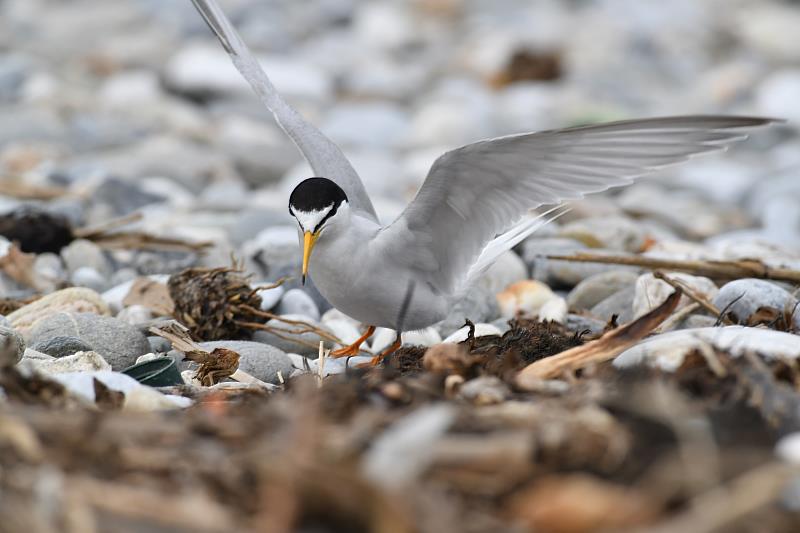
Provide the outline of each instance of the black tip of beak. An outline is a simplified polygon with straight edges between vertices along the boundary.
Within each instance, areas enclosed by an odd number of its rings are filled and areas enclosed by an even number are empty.
[[[304,287],[306,280],[306,276],[304,273],[301,278],[301,283]]]

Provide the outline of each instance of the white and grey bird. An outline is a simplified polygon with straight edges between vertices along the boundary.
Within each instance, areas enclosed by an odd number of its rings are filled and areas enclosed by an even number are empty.
[[[634,179],[699,154],[723,150],[728,144],[746,138],[745,130],[775,122],[768,118],[729,116],[681,116],[633,120],[507,136],[477,142],[445,153],[436,160],[415,197],[395,221],[385,226],[380,223],[362,182],[339,148],[283,101],[260,66],[214,0],[192,0],[232,58],[235,65],[306,158],[316,176],[297,184],[289,199],[289,210],[298,222],[303,248],[302,275],[309,274],[322,295],[339,310],[370,327],[355,344],[335,351],[334,355],[354,355],[378,325],[398,331],[395,343],[372,360],[376,364],[400,345],[400,332],[424,328],[445,318],[452,306],[481,274],[504,252],[513,247],[561,212],[557,208],[537,217],[528,214],[531,209],[578,199],[588,194],[631,183]]]

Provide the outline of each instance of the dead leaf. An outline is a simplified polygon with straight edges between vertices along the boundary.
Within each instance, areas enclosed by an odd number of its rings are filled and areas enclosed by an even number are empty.
[[[22,252],[16,243],[12,243],[9,247],[6,254],[0,258],[0,269],[15,281],[30,288],[39,289],[37,281],[35,277],[33,266],[37,255]]]
[[[174,304],[168,290],[166,284],[158,282],[146,277],[140,277],[135,280],[128,293],[123,300],[123,306],[140,305],[149,309],[158,316],[172,316],[174,309]]]
[[[195,377],[205,386],[211,386],[232,375],[237,370],[240,356],[237,352],[224,348],[215,348],[212,352],[202,351],[191,351],[185,353],[185,359],[198,363],[200,367],[197,371]]]
[[[216,348],[211,352],[205,350],[192,340],[188,328],[174,320],[162,326],[149,328],[149,331],[170,341],[173,348],[184,353],[186,359],[201,364],[195,376],[204,386],[211,386],[232,375],[238,370],[239,354],[235,351],[224,348]]]

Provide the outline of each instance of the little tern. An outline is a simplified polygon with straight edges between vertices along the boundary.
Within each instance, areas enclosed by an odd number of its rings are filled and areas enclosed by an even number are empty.
[[[355,355],[378,325],[397,331],[395,342],[371,361],[376,365],[401,345],[401,331],[421,329],[444,319],[453,305],[499,257],[562,212],[558,207],[538,216],[529,215],[530,210],[546,205],[558,206],[589,194],[632,183],[634,179],[700,154],[722,150],[732,142],[743,140],[747,129],[766,125],[776,120],[758,117],[693,115],[632,120],[513,135],[480,141],[445,153],[436,160],[415,197],[395,221],[383,227],[359,177],[340,149],[279,96],[270,80],[215,0],[192,0],[231,58],[234,64],[305,157],[316,176],[298,183],[289,200],[289,212],[297,220],[302,247],[302,276],[310,275],[322,295],[335,307],[368,327],[364,335],[351,345],[332,352],[333,356]]]

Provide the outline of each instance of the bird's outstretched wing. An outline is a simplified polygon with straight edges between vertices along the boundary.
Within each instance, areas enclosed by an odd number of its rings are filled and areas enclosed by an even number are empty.
[[[685,161],[694,155],[722,150],[730,143],[746,138],[744,130],[774,122],[770,119],[732,116],[680,116],[626,121],[515,135],[482,141],[447,152],[436,160],[416,196],[396,221],[381,231],[378,244],[388,260],[404,263],[440,291],[451,294],[460,288],[471,268],[487,244],[517,221],[531,208],[580,198],[587,194],[630,183],[635,179],[665,166]]]
[[[336,182],[347,194],[351,208],[376,221],[377,217],[371,202],[359,177],[338,146],[307,121],[292,107],[282,99],[258,62],[215,0],[192,0],[195,6],[220,41],[236,67],[262,101],[270,110],[281,127],[298,147],[316,174]]]

